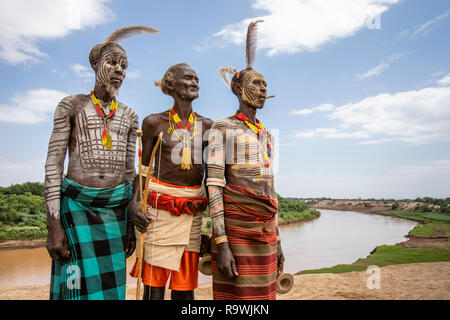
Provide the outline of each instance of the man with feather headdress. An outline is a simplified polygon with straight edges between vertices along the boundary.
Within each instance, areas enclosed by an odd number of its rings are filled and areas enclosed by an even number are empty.
[[[135,235],[133,222],[137,225],[149,225],[141,211],[132,210],[128,212],[127,207],[132,195],[132,185],[135,179],[135,153],[136,131],[138,127],[138,117],[133,110],[115,98],[125,77],[128,64],[126,52],[118,43],[122,40],[133,35],[143,33],[157,34],[158,30],[145,26],[131,26],[119,29],[106,38],[105,42],[94,46],[89,54],[89,61],[95,73],[95,87],[89,94],[79,94],[66,97],[56,107],[45,167],[45,199],[47,210],[47,224],[48,234],[46,246],[52,259],[52,272],[50,290],[50,299],[125,299],[126,285],[126,258],[132,254],[135,248]],[[65,156],[67,151],[69,156],[67,174],[63,177]]]
[[[263,108],[267,97],[267,84],[262,74],[253,69],[256,49],[256,26],[261,20],[249,23],[247,35],[247,68],[239,71],[231,67],[218,69],[227,87],[238,97],[239,107],[233,116],[216,121],[213,125],[209,137],[208,177],[205,183],[208,187],[210,211],[213,227],[212,254],[213,298],[218,300],[229,299],[235,300],[268,299],[276,299],[276,285],[277,271],[282,271],[284,259],[277,224],[278,202],[274,188],[273,169],[273,137],[256,117],[256,112]],[[232,80],[229,84],[227,73],[232,73]]]

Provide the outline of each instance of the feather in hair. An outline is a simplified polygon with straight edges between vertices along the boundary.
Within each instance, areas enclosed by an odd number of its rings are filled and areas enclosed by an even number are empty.
[[[132,36],[144,33],[155,34],[159,34],[159,31],[155,28],[143,25],[136,25],[134,26],[129,26],[118,29],[111,34],[105,39],[104,43],[112,43],[110,42],[118,43],[127,38]]]
[[[256,54],[257,36],[257,23],[265,21],[260,19],[249,24],[247,32],[246,47],[246,62],[247,68],[252,68],[254,63]]]
[[[231,84],[229,79],[227,75],[230,74],[233,76],[237,71],[236,69],[230,66],[226,66],[228,67],[223,67],[219,68],[219,72],[221,79],[224,83],[228,89],[231,89]]]

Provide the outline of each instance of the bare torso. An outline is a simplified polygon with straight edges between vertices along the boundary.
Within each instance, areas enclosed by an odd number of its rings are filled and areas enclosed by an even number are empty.
[[[215,122],[212,128],[220,131],[224,139],[222,142],[225,147],[225,161],[221,163],[208,165],[208,177],[220,179],[224,177],[227,184],[232,184],[251,188],[272,197],[276,196],[275,195],[273,173],[273,164],[272,159],[269,167],[265,167],[263,155],[264,151],[267,146],[267,140],[258,138],[257,134],[250,130],[244,122],[232,116]],[[267,138],[273,143],[270,133]],[[211,146],[216,150],[215,143],[221,143],[217,141]],[[233,150],[229,150],[232,146]]]
[[[153,147],[156,143],[160,132],[163,131],[163,138],[164,142],[160,144],[161,153],[159,149],[155,156],[155,168],[154,166],[155,177],[164,182],[176,185],[187,186],[197,186],[202,184],[205,176],[205,163],[203,160],[203,151],[206,147],[208,143],[208,138],[203,136],[211,126],[213,122],[209,119],[201,116],[196,113],[197,127],[196,131],[193,137],[190,141],[192,160],[192,167],[188,170],[181,169],[181,152],[182,145],[176,135],[169,131],[169,115],[168,110],[157,114],[150,115],[143,120],[142,129],[143,127],[143,154],[142,161],[144,165],[148,165]],[[192,135],[194,130],[194,126],[187,135],[189,139]],[[177,132],[181,135],[181,131]]]
[[[101,144],[101,136],[103,129],[103,120],[97,113],[89,95],[75,95],[64,98],[59,104],[55,113],[54,128],[50,139],[46,167],[46,197],[48,201],[55,197],[59,197],[59,187],[61,179],[63,157],[68,147],[68,160],[67,177],[85,186],[98,188],[109,187],[114,187],[126,181],[131,182],[134,176],[134,160],[136,132],[138,125],[138,118],[134,111],[120,102],[117,110],[110,124],[113,149],[109,150]]]

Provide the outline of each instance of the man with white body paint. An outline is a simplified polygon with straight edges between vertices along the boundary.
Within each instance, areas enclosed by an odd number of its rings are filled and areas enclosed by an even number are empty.
[[[46,246],[52,259],[52,274],[50,292],[50,299],[125,299],[126,277],[126,258],[132,254],[135,248],[135,235],[133,221],[137,226],[148,223],[142,212],[127,208],[132,195],[132,186],[136,176],[135,169],[135,153],[136,131],[138,127],[138,117],[133,110],[115,99],[125,77],[128,64],[126,52],[117,42],[136,33],[158,33],[155,29],[144,26],[134,26],[120,29],[110,35],[104,43],[94,46],[89,56],[90,63],[96,75],[94,88],[90,94],[79,94],[63,98],[55,110],[53,130],[50,139],[45,170],[45,198],[47,210],[47,224],[48,234]],[[67,174],[63,178],[63,167],[67,149],[69,154]]]

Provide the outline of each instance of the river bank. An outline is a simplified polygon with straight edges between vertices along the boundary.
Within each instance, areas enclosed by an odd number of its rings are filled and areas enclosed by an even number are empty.
[[[312,270],[303,270],[297,274],[305,274],[330,273],[335,274],[349,272],[366,270],[369,265],[376,265],[380,267],[391,265],[444,261],[450,261],[450,215],[437,212],[421,212],[411,211],[417,206],[416,202],[406,202],[401,210],[410,210],[408,211],[400,211],[392,210],[392,204],[387,204],[379,201],[369,202],[360,202],[348,200],[333,201],[320,202],[310,206],[318,210],[322,209],[344,211],[355,211],[370,214],[389,216],[418,222],[419,224],[405,236],[409,239],[394,245],[386,245],[377,247],[365,258],[361,258],[351,264],[338,265],[328,268],[324,268]]]
[[[433,263],[418,263],[387,266],[380,268],[380,276],[379,289],[368,289],[367,282],[370,275],[365,272],[351,272],[339,274],[322,274],[294,275],[294,287],[289,293],[277,296],[277,300],[450,300],[450,262],[435,262]],[[8,288],[0,288],[0,300],[47,300],[49,295],[49,285],[42,286],[27,286]],[[200,285],[195,291],[195,300],[212,300],[211,282]],[[127,285],[127,300],[135,300],[136,285]],[[170,299],[170,290],[166,290],[166,299]]]
[[[5,250],[27,249],[32,249],[37,248],[44,247],[46,243],[46,238],[41,238],[43,239],[36,239],[30,240],[26,239],[20,240],[10,240],[3,242],[0,243],[0,251]]]

